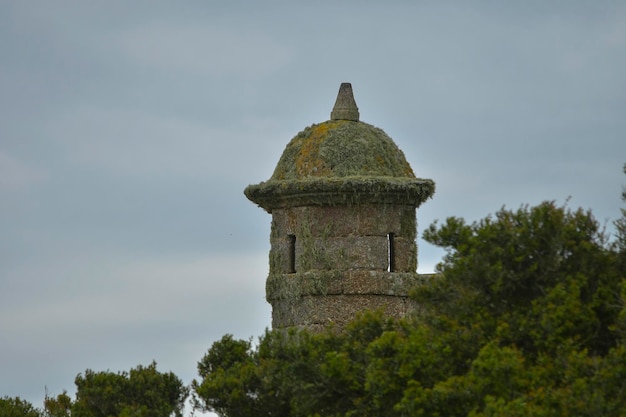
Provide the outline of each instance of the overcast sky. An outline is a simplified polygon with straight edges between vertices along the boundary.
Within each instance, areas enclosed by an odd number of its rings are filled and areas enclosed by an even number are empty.
[[[504,206],[514,208],[547,200],[592,209],[598,219],[609,226],[619,216],[626,155],[626,4],[622,1],[457,1],[326,1],[308,2],[282,1],[0,1],[0,395],[21,396],[40,406],[45,393],[74,392],[74,377],[86,369],[120,371],[156,360],[160,371],[173,371],[187,383],[196,377],[196,364],[212,343],[228,332],[240,338],[258,337],[270,324],[270,307],[263,298],[268,262],[270,216],[243,196],[244,186],[268,179],[287,142],[307,125],[328,120],[340,83],[351,82],[362,120],[385,130],[405,153],[417,176],[435,180],[438,191],[418,211],[419,234],[433,221],[453,215],[476,221]],[[431,272],[443,253],[419,240],[419,272]]]

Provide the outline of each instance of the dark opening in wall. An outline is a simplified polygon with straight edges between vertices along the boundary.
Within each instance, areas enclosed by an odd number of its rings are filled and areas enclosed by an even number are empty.
[[[294,235],[289,235],[288,238],[289,238],[288,261],[288,273],[295,273],[296,271],[296,236]]]
[[[388,272],[394,272],[395,270],[395,247],[394,240],[395,234],[393,233],[389,233],[387,234],[388,246],[388,269],[387,267]]]

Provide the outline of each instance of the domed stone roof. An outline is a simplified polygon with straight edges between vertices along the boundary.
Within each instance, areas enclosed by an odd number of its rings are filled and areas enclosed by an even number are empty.
[[[350,83],[342,83],[330,120],[307,127],[289,142],[269,180],[246,188],[244,192],[248,198],[270,212],[273,208],[303,205],[323,205],[381,203],[409,204],[417,207],[434,193],[434,184],[431,180],[417,179],[403,153],[386,133],[377,127],[359,121],[359,112],[353,97]]]
[[[301,180],[313,177],[348,177],[352,176],[385,177],[406,177],[415,178],[412,170],[402,152],[385,132],[373,126],[359,121],[343,120],[330,120],[325,122],[308,127],[298,134],[289,142],[276,167],[270,180]]]

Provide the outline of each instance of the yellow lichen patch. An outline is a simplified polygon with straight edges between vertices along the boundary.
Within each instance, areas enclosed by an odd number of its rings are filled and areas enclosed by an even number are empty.
[[[295,167],[297,176],[302,178],[312,176],[324,176],[329,175],[329,168],[320,154],[320,150],[328,136],[328,131],[335,128],[340,125],[343,121],[329,121],[327,122],[311,126],[306,133],[309,135],[304,139],[299,152],[295,157]]]
[[[380,129],[362,122],[345,120],[333,120],[307,127],[293,138],[287,145],[270,179],[259,184],[248,186],[245,191],[246,196],[269,212],[287,207],[356,205],[363,204],[394,204],[418,206],[433,195],[436,185],[430,180],[416,178],[403,153],[386,133]]]
[[[290,141],[278,163],[271,179],[281,181],[320,178],[342,178],[354,176],[416,178],[412,170],[401,151],[384,131],[366,123],[346,120],[333,120],[307,127]]]

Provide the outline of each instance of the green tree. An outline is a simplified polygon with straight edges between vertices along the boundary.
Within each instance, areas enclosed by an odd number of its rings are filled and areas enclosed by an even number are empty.
[[[44,405],[45,417],[71,417],[72,399],[68,396],[66,391],[62,391],[64,392],[54,397],[50,397],[46,394],[44,401]]]
[[[255,375],[256,361],[256,356],[252,350],[250,341],[234,340],[231,335],[225,335],[222,339],[214,344],[198,365],[198,371],[203,380],[201,384],[196,381],[191,382],[196,395],[192,398],[196,408],[213,411],[221,415],[238,416],[253,416],[260,406],[261,399],[256,395],[260,384]]]
[[[623,256],[622,259],[623,263],[623,267],[626,268],[626,209],[623,208],[621,209],[622,217],[614,222],[617,230],[616,236],[617,236],[616,242],[616,246]],[[623,188],[621,196],[623,201],[626,202],[626,187]],[[623,171],[626,175],[626,164],[624,164]]]
[[[443,276],[430,286],[421,288],[416,294],[419,301],[426,304],[437,299],[436,315],[443,315],[465,326],[471,323],[478,325],[488,338],[497,335],[522,348],[528,354],[552,347],[567,339],[573,339],[580,346],[597,353],[604,353],[617,342],[611,328],[620,310],[616,308],[616,296],[619,292],[620,272],[616,263],[616,253],[610,250],[607,237],[591,213],[580,210],[572,211],[548,201],[533,208],[524,207],[516,211],[501,210],[495,215],[469,226],[459,219],[450,219],[442,226],[431,225],[424,235],[425,240],[449,250],[439,269]]]
[[[18,397],[10,397],[7,396],[0,398],[0,416],[5,417],[42,417],[41,411],[36,408],[29,402]]]
[[[589,212],[575,211],[547,202],[532,208],[524,207],[516,211],[504,210],[469,226],[459,219],[448,219],[443,226],[432,225],[425,233],[425,239],[449,250],[439,269],[440,277],[415,292],[416,299],[427,306],[422,320],[431,326],[452,329],[473,334],[475,354],[468,351],[468,369],[436,384],[434,390],[447,405],[432,411],[452,415],[605,415],[622,415],[626,410],[626,401],[623,396],[614,399],[612,392],[622,393],[625,385],[616,375],[624,375],[626,363],[603,369],[608,361],[618,365],[625,339],[615,330],[625,312],[620,296],[626,281],[619,260],[620,254],[613,249],[602,229]],[[405,397],[402,407],[414,407],[430,402]],[[493,362],[482,358],[499,358]]]
[[[71,417],[124,417],[128,416],[157,417],[182,416],[183,407],[188,394],[188,389],[175,374],[157,372],[156,363],[152,362],[149,366],[138,366],[127,372],[95,372],[89,369],[76,377],[76,399],[71,408]]]
[[[436,276],[412,292],[420,307],[418,316],[394,322],[384,318],[380,312],[367,313],[356,320],[343,332],[267,331],[256,345],[227,336],[214,344],[198,365],[200,380],[192,383],[198,407],[229,417],[249,415],[264,416],[476,416],[626,416],[626,277],[622,266],[623,248],[611,244],[589,211],[572,210],[547,202],[537,206],[506,210],[470,225],[457,218],[450,218],[441,226],[434,224],[424,233],[427,240],[448,250]]]
[[[192,383],[196,398],[196,406],[205,411],[213,411],[222,416],[281,416],[340,415],[365,410],[360,400],[364,393],[364,383],[366,376],[367,347],[387,329],[391,329],[391,322],[385,320],[379,315],[364,316],[358,323],[349,327],[345,333],[335,333],[331,331],[320,333],[272,331],[261,337],[258,345],[254,349],[249,341],[235,340],[228,334],[213,345],[198,364],[198,369],[201,380]]]

